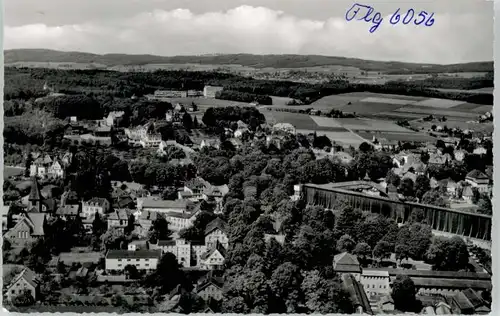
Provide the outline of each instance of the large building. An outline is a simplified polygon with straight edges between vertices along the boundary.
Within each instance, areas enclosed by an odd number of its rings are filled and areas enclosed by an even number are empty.
[[[152,250],[109,250],[106,255],[105,262],[105,269],[108,271],[124,271],[127,265],[131,265],[135,266],[137,270],[156,270],[158,263],[161,258],[162,252],[158,249]]]
[[[491,216],[487,215],[417,203],[409,202],[391,198],[384,196],[384,190],[380,190],[376,184],[371,185],[371,190],[367,185],[368,181],[360,181],[360,185],[354,185],[354,182],[339,183],[319,185],[313,184],[305,184],[295,188],[296,198],[303,198],[307,204],[323,206],[327,209],[336,209],[343,202],[348,203],[351,207],[380,214],[393,219],[399,223],[406,223],[411,217],[411,213],[417,210],[421,210],[424,214],[427,221],[434,230],[463,236],[468,238],[488,241],[491,240]]]
[[[203,92],[203,96],[206,98],[215,98],[217,93],[218,92],[223,90],[223,87],[219,86],[214,86],[206,85],[204,88]]]

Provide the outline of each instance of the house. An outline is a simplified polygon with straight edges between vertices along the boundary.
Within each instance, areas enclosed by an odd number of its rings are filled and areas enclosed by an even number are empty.
[[[370,302],[363,288],[353,275],[348,273],[346,273],[341,275],[343,286],[348,292],[356,314],[364,314],[373,315],[373,312],[371,308]]]
[[[55,160],[49,167],[47,171],[47,173],[48,177],[57,178],[63,178],[64,176],[64,171],[62,162]]]
[[[480,193],[487,193],[489,190],[489,186],[490,180],[488,176],[482,172],[476,169],[471,171],[466,175],[465,181],[471,185],[473,187],[477,188]]]
[[[30,189],[30,193],[28,196],[28,208],[29,212],[47,212],[48,210],[48,206],[46,202],[47,202],[43,195],[42,195],[40,186],[36,177],[32,177],[32,181]]]
[[[187,201],[181,200],[174,200],[176,201],[168,200],[162,200],[157,197],[143,197],[137,199],[137,208],[141,211],[149,211],[163,213],[168,213],[170,212],[175,213],[179,213],[181,214],[186,212],[188,205]]]
[[[42,213],[26,213],[21,216],[15,225],[5,233],[4,238],[10,242],[13,247],[19,247],[21,248],[26,247],[40,238],[44,238],[44,230],[46,222],[46,214]]]
[[[467,289],[459,292],[451,297],[449,301],[450,302],[450,306],[454,314],[469,315],[475,314],[478,315],[483,315],[490,314],[491,310],[488,305],[481,297],[477,292],[471,289]]]
[[[431,153],[429,159],[428,163],[429,165],[433,165],[440,166],[446,164],[450,160],[449,158],[450,154],[444,155],[436,153]]]
[[[404,172],[401,178],[401,180],[407,179],[407,178],[412,180],[414,184],[416,182],[417,174],[409,171],[405,172]]]
[[[144,148],[151,148],[158,147],[162,141],[161,136],[161,134],[159,134],[147,133],[145,136],[140,139],[139,144]]]
[[[216,94],[224,89],[220,86],[214,86],[206,85],[203,90],[203,96],[206,98],[216,98]]]
[[[65,221],[74,219],[79,215],[80,209],[80,205],[76,204],[74,205],[68,205],[60,206],[56,211],[56,216],[57,216]]]
[[[198,262],[198,266],[202,269],[211,270],[221,270],[223,267],[225,259],[227,255],[226,249],[217,241],[215,246],[209,249],[203,254],[200,257],[200,262]]]
[[[356,280],[359,280],[361,275],[361,270],[359,262],[355,256],[347,252],[343,252],[334,256],[333,263],[333,267],[334,271],[340,274],[352,274]]]
[[[137,250],[133,251],[125,250],[109,250],[106,255],[105,260],[105,267],[106,271],[112,271],[119,272],[123,271],[127,265],[133,265],[139,270],[147,271],[156,270],[158,263],[161,258],[162,252],[158,248],[153,250]]]
[[[168,212],[164,213],[164,217],[165,216],[169,224],[168,226],[171,231],[177,232],[190,227],[193,225],[196,218],[200,212],[199,208],[197,211],[187,212],[182,213],[176,212]]]
[[[129,251],[144,250],[150,249],[149,245],[149,241],[146,239],[141,239],[139,240],[134,240],[128,243],[128,247],[127,245]]]
[[[469,186],[465,186],[462,193],[462,197],[466,202],[471,203],[472,203],[472,199],[474,195],[472,189],[473,188]]]
[[[228,249],[228,225],[225,221],[220,218],[216,218],[207,225],[205,231],[205,243],[208,248],[212,248],[219,242],[224,248]]]
[[[287,134],[291,134],[295,135],[296,134],[296,130],[294,126],[292,124],[288,123],[278,123],[272,126],[272,133],[275,134],[283,134],[281,133]]]
[[[388,272],[386,271],[363,269],[360,280],[360,282],[363,286],[368,296],[375,295],[379,295],[383,294],[385,295],[389,295],[391,291],[390,282],[390,277]]]
[[[119,119],[123,117],[125,113],[124,111],[111,111],[108,115],[106,119],[106,122],[108,126],[114,126],[118,124],[119,120]]]
[[[136,128],[125,129],[125,134],[129,140],[135,141],[137,142],[142,139],[147,135],[150,125],[151,124],[144,124],[146,125],[135,127]]]
[[[28,268],[25,267],[22,271],[16,274],[9,280],[6,279],[4,273],[4,286],[3,290],[5,293],[7,301],[12,301],[15,297],[24,294],[27,290],[36,301],[38,297],[40,284],[34,272]]]
[[[87,201],[82,202],[82,217],[89,218],[93,217],[97,212],[101,215],[102,215],[106,214],[109,210],[110,208],[110,204],[108,200],[104,198],[99,198],[95,197]]]
[[[200,144],[200,150],[206,147],[212,147],[218,149],[220,148],[220,141],[218,140],[213,140],[203,139]]]
[[[129,219],[131,213],[132,212],[126,209],[116,209],[115,211],[110,214],[107,218],[107,223],[108,229],[114,228],[122,232],[124,232],[128,225]]]
[[[223,295],[222,291],[223,283],[223,278],[210,275],[208,277],[203,279],[195,288],[195,293],[199,296],[205,301],[207,302],[211,299],[218,300],[216,301],[221,301]]]
[[[179,264],[186,268],[191,267],[191,260],[192,256],[191,249],[191,242],[183,239],[179,239],[175,240],[161,240],[157,242],[156,248],[161,249],[163,253],[171,253],[175,255]]]
[[[336,151],[338,152],[333,153],[333,158],[337,158],[342,163],[346,164],[350,163],[353,159],[353,157],[349,154],[345,152],[341,151]],[[333,148],[332,146],[332,150],[333,152]]]
[[[203,193],[205,190],[210,184],[201,178],[198,177],[190,180],[185,183],[183,190],[183,192],[179,192],[179,197],[185,199],[189,199],[189,200],[197,202],[203,199]]]

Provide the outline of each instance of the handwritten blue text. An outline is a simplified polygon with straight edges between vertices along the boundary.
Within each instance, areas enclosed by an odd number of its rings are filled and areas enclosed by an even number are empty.
[[[351,21],[355,19],[359,21],[362,21],[373,24],[368,31],[373,34],[379,27],[384,20],[380,12],[376,12],[373,6],[356,3],[346,12],[345,17],[347,21]],[[435,21],[434,17],[434,13],[429,13],[423,10],[417,13],[414,9],[409,9],[408,11],[400,13],[401,8],[398,8],[391,16],[389,21],[393,26],[400,22],[406,25],[412,23],[417,26],[422,25],[429,27],[433,25]]]

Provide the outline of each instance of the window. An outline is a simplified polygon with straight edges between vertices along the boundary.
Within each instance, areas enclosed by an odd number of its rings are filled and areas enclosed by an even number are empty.
[[[140,260],[141,259],[136,259],[136,262],[139,262]]]
[[[11,293],[14,294],[15,294],[15,290],[12,290]]]
[[[118,267],[122,267],[122,264],[118,264]]]
[[[131,261],[131,259],[127,259],[127,262]]]
[[[150,260],[149,259],[145,259],[146,262]]]
[[[146,263],[145,266],[148,267],[149,267],[149,264]]]
[[[118,259],[118,262],[121,262],[122,260],[123,259]]]

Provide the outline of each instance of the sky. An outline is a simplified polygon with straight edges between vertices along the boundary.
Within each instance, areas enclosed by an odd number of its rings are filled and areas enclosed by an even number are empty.
[[[309,54],[350,57],[367,59],[444,64],[493,60],[493,1],[479,0],[375,0],[358,3],[371,6],[385,18],[374,34],[368,31],[373,24],[355,20],[347,22],[344,15],[354,5],[353,1],[337,0],[90,0],[4,0],[4,48],[45,48],[66,51],[78,51],[102,54],[110,53],[149,54],[166,56],[185,55],[245,53],[260,54]],[[390,17],[399,7],[404,14],[410,8],[418,12],[423,10],[434,14],[435,23],[430,27],[389,23]]]

